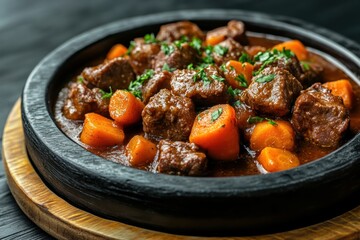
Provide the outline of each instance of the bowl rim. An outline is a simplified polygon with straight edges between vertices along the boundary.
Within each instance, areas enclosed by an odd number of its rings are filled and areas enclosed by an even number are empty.
[[[50,156],[57,156],[62,158],[67,165],[84,173],[95,180],[103,181],[110,187],[118,185],[136,189],[141,185],[142,191],[133,193],[140,196],[151,194],[152,196],[165,197],[172,193],[179,197],[183,196],[212,197],[223,196],[227,197],[253,195],[264,195],[276,189],[280,191],[299,188],[304,182],[304,178],[309,183],[320,181],[325,177],[332,177],[339,172],[344,172],[357,162],[358,157],[351,155],[349,159],[342,156],[344,149],[354,146],[360,146],[360,133],[344,145],[328,155],[314,161],[289,170],[268,174],[233,177],[197,177],[177,176],[162,174],[156,174],[146,171],[137,169],[108,161],[88,151],[73,141],[63,133],[55,123],[51,114],[48,91],[50,83],[62,64],[86,47],[117,33],[146,25],[177,21],[186,19],[191,21],[210,20],[222,20],[239,19],[245,21],[251,21],[262,26],[281,25],[282,29],[292,32],[296,32],[305,36],[311,36],[321,43],[329,45],[348,58],[360,68],[360,46],[348,39],[330,31],[302,21],[280,16],[272,16],[264,14],[246,11],[217,9],[206,10],[185,10],[168,12],[124,19],[101,26],[81,34],[64,43],[49,54],[35,67],[26,82],[22,96],[22,114],[23,122],[35,124],[26,124],[24,128],[30,128],[37,138],[46,146]],[[80,156],[74,157],[73,152],[77,152]],[[35,123],[41,120],[41,126]],[[72,151],[64,151],[64,149],[72,149]],[[62,147],[58,148],[60,140]]]

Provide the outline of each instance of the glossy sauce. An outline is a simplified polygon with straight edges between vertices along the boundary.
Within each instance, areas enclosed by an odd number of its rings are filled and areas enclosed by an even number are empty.
[[[143,135],[142,126],[140,125],[124,129],[126,138],[123,145],[109,148],[92,148],[82,143],[79,138],[82,128],[83,121],[75,121],[67,119],[62,112],[62,107],[67,96],[69,88],[65,87],[60,92],[55,107],[55,118],[58,125],[65,134],[74,141],[93,153],[113,162],[129,166],[125,151],[125,147],[128,142],[134,135],[139,134]],[[220,177],[225,176],[230,176],[253,175],[265,172],[256,160],[257,154],[244,145],[241,145],[240,155],[238,160],[230,162],[213,161],[209,161],[208,176]],[[322,148],[303,141],[297,141],[295,152],[302,165],[324,156],[335,150],[335,148]],[[332,81],[342,79],[350,79],[344,72],[333,65],[317,54],[310,52],[310,61],[320,64],[324,69],[321,76],[324,81]],[[351,81],[356,99],[354,106],[350,113],[350,130],[343,140],[343,144],[360,131],[360,88],[355,82]],[[269,39],[260,37],[250,36],[249,38],[250,46],[261,46],[269,48],[281,41]],[[150,170],[150,165],[140,168],[144,170]],[[243,138],[240,143],[244,143]]]

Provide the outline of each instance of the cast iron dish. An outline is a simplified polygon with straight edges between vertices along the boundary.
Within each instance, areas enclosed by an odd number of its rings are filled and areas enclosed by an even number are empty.
[[[332,216],[359,204],[360,182],[358,175],[360,171],[360,134],[332,153],[320,159],[290,170],[269,174],[235,177],[207,178],[176,176],[152,173],[120,165],[103,159],[89,152],[68,138],[55,124],[53,111],[56,98],[60,89],[69,78],[74,69],[82,68],[90,61],[104,55],[111,46],[119,42],[127,43],[135,37],[158,31],[160,25],[181,20],[190,20],[206,30],[225,25],[229,20],[237,19],[246,23],[247,31],[298,39],[307,46],[331,56],[341,63],[336,65],[356,82],[360,74],[360,46],[338,35],[302,22],[241,11],[215,10],[188,10],[135,18],[115,22],[85,33],[67,42],[48,55],[34,70],[27,81],[22,97],[22,116],[27,148],[32,161],[39,173],[50,187],[58,194],[74,204],[96,214],[109,218],[144,227],[177,233],[211,235],[217,234],[226,235],[237,233],[253,233],[277,231],[306,225]]]

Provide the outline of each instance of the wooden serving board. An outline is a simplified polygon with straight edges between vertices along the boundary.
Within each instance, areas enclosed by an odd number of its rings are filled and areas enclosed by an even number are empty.
[[[20,108],[20,100],[18,100],[10,114],[4,129],[3,142],[3,149],[2,153],[9,186],[14,197],[23,212],[36,224],[49,234],[60,239],[158,239],[162,240],[169,239],[196,239],[200,240],[209,238],[176,235],[149,230],[102,218],[75,207],[58,196],[47,187],[35,171],[28,157],[25,147]],[[360,205],[354,209],[337,217],[321,223],[302,228],[270,235],[231,237],[225,238],[215,237],[210,239],[231,239],[235,240],[256,239],[341,239],[360,239]]]

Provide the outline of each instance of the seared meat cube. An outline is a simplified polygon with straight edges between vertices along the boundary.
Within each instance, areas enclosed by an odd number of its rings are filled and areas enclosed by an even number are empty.
[[[227,26],[217,28],[207,32],[207,38],[212,38],[210,37],[215,36],[220,39],[224,40],[228,38],[231,38],[243,45],[247,45],[248,44],[248,40],[245,34],[245,27],[244,23],[240,21],[233,20],[228,22]]]
[[[257,116],[254,110],[246,104],[239,102],[237,102],[234,106],[235,111],[236,115],[237,123],[239,129],[244,131],[244,130],[250,126],[249,122],[248,124],[248,119],[251,117]]]
[[[63,108],[63,112],[66,118],[74,120],[84,120],[85,114],[91,112],[95,112],[105,116],[109,115],[108,109],[109,103],[109,98],[103,98],[100,89],[98,88],[89,89],[85,84],[76,82],[77,83],[71,83],[69,87],[69,92]]]
[[[152,61],[156,55],[160,52],[160,45],[156,43],[145,43],[143,38],[139,38],[135,39],[135,45],[133,49],[131,51],[129,55],[131,64],[134,70],[137,75],[141,75],[147,69],[151,69],[152,67]]]
[[[289,113],[291,109],[292,104],[302,89],[302,85],[300,83],[293,75],[283,68],[275,67],[268,67],[262,71],[257,76],[253,77],[252,82],[246,90],[244,90],[241,96],[241,100],[255,110],[261,113],[280,117]]]
[[[321,81],[321,74],[323,70],[323,68],[321,65],[312,63],[304,63],[307,65],[301,64],[301,65],[303,73],[298,80],[300,81],[303,86],[303,88],[306,88],[312,85],[313,83]]]
[[[199,58],[197,51],[188,44],[190,43],[183,43],[179,48],[173,44],[165,45],[166,47],[167,45],[166,50],[168,52],[164,52],[164,50],[160,51],[153,61],[153,68],[157,70],[159,70],[163,69],[163,68],[166,63],[169,68],[182,69],[186,68],[189,64],[197,62]]]
[[[131,65],[130,64],[128,59],[122,58],[117,58],[107,61],[97,66],[93,67],[89,67],[85,68],[81,74],[86,82],[90,83],[90,86],[95,86],[108,92],[110,86],[114,92],[116,89],[126,89],[131,81],[135,79],[135,74]]]
[[[172,75],[170,72],[166,71],[162,71],[160,72],[156,72],[152,78],[145,82],[143,87],[142,88],[142,92],[143,102],[146,104],[152,96],[159,92],[160,90],[164,88],[166,89],[170,89],[170,82]]]
[[[145,107],[142,112],[143,124],[143,131],[151,138],[160,138],[174,140],[187,140],[190,134],[193,123],[196,115],[194,105],[190,99],[185,97],[177,96],[166,89],[162,89],[157,94],[153,96]]]
[[[191,98],[195,104],[203,106],[208,106],[216,104],[226,103],[228,101],[227,86],[223,81],[218,81],[224,79],[218,68],[215,66],[210,65],[204,69],[196,70],[192,70],[186,69],[182,70],[178,70],[174,72],[170,83],[171,89],[175,94],[186,97]]]
[[[228,40],[223,41],[214,47],[214,50],[212,55],[215,62],[218,66],[230,60],[238,60],[240,56],[241,56],[243,51],[243,47],[237,42],[231,38],[226,39]]]
[[[207,164],[207,160],[206,155],[202,152],[200,152],[199,148],[193,143],[189,143],[178,141],[173,142],[168,140],[161,140],[158,145],[158,150],[157,154],[155,158],[155,172],[177,175],[197,176],[206,174]]]
[[[172,41],[179,40],[184,36],[188,37],[190,40],[194,37],[198,38],[202,40],[204,39],[204,34],[197,25],[188,21],[179,21],[181,22],[169,23],[171,24],[162,25],[159,32],[156,37],[159,41],[174,42]]]
[[[343,103],[341,97],[332,95],[330,90],[322,87],[321,83],[315,83],[314,85],[302,92],[295,102],[292,118],[292,124],[297,133],[312,143],[322,147],[333,147],[337,146],[343,135],[348,128],[350,119],[348,112]]]

